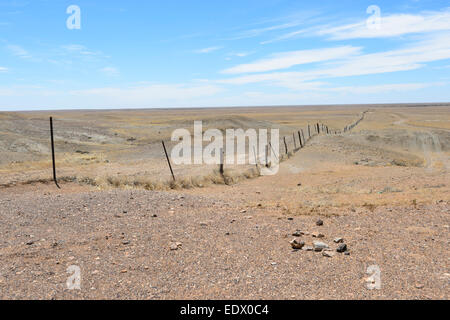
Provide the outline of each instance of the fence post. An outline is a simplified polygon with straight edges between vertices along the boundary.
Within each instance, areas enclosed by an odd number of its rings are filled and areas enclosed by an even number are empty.
[[[222,148],[220,150],[220,162],[219,171],[222,177],[224,176],[224,152]]]
[[[170,159],[167,152],[164,142],[163,140],[162,143],[166,157],[168,163],[172,176],[173,180],[176,181],[173,171],[171,164]]]
[[[286,141],[286,137],[284,137],[284,142],[286,154],[288,154],[288,147]]]
[[[50,129],[51,141],[52,159],[53,177],[54,182],[58,189],[61,189],[57,181],[56,172],[55,153],[54,143],[53,124],[53,120],[51,116],[50,119]]]
[[[301,137],[300,131],[298,131],[298,135],[300,144],[300,148],[303,148],[303,145]]]
[[[268,157],[269,151],[269,146],[270,145],[266,144],[265,149],[265,164],[267,168],[271,167],[269,165]]]
[[[295,137],[295,133],[293,133],[293,138],[294,146],[294,150],[297,149],[296,141]]]
[[[310,126],[308,123],[308,136],[310,140],[311,137]]]

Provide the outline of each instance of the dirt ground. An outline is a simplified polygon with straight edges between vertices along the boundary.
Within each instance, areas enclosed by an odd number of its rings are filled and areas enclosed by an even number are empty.
[[[88,166],[83,175],[110,175],[121,171],[130,176],[159,170],[155,163],[142,168],[149,158],[160,159],[158,152],[138,152],[146,143],[155,144],[161,139],[168,139],[170,130],[184,121],[188,127],[194,120],[205,119],[210,127],[217,124],[247,127],[270,125],[279,127],[284,135],[317,120],[337,130],[357,119],[363,111],[368,110],[362,122],[350,132],[336,135],[321,135],[313,137],[304,148],[282,163],[278,175],[247,179],[231,185],[213,184],[197,188],[151,191],[127,185],[101,186],[77,182],[62,182],[60,190],[50,183],[32,182],[35,177],[42,178],[49,174],[45,133],[38,134],[48,123],[43,121],[49,114],[0,114],[1,157],[0,226],[0,299],[354,299],[449,299],[449,228],[450,198],[449,176],[450,106],[346,106],[303,108],[265,108],[219,109],[213,116],[205,110],[112,112],[89,114],[70,112],[55,116],[66,124],[75,123],[73,131],[81,132],[79,122],[90,120],[90,139],[63,133],[74,140],[68,150],[90,146],[89,154],[77,154],[77,161],[63,163],[59,172],[70,174]],[[304,249],[317,241],[325,242],[331,250],[323,252],[292,249],[290,242],[295,238],[306,243]],[[69,290],[66,284],[69,266],[79,267],[81,277],[80,290]],[[131,161],[114,155],[109,148],[130,147],[135,158]],[[379,289],[369,290],[368,286],[371,266],[379,268]],[[107,153],[109,162],[81,164],[78,159],[97,156]],[[153,133],[138,129],[136,123],[150,121],[156,128]],[[335,238],[342,238],[347,247],[347,253],[336,252]],[[193,174],[191,168],[176,168],[178,174]],[[42,126],[30,126],[30,118]],[[99,136],[107,142],[102,146]],[[324,225],[316,225],[320,218]]]

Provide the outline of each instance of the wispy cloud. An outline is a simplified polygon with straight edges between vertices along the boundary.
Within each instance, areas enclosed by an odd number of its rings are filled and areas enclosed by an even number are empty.
[[[90,56],[101,55],[101,52],[89,50],[88,48],[82,45],[75,44],[71,44],[69,45],[65,45],[61,47],[68,52],[72,53],[76,53],[82,55]]]
[[[32,58],[31,54],[28,53],[25,49],[18,45],[7,45],[7,49],[15,56],[25,59],[27,59]]]
[[[8,68],[4,67],[0,67],[0,73],[3,72],[7,72],[8,70]]]
[[[434,36],[428,40],[419,42],[400,49],[368,54],[355,55],[350,59],[344,59],[336,61],[324,63],[314,69],[302,72],[293,71],[266,73],[242,76],[229,79],[218,80],[222,83],[235,84],[244,84],[270,81],[278,85],[285,87],[289,87],[296,83],[301,82],[327,78],[334,78],[385,73],[412,70],[423,67],[424,63],[441,60],[450,59],[450,33],[445,33]],[[279,68],[281,64],[271,65],[258,64],[259,70],[266,69],[272,70],[275,66]],[[244,70],[240,68],[232,71]],[[246,68],[245,70],[251,70],[251,68]]]
[[[421,34],[440,31],[446,31],[450,30],[450,8],[439,11],[427,12],[423,12],[419,14],[401,14],[381,15],[381,23],[380,28],[368,28],[366,20],[360,20],[350,24],[330,25],[332,24],[315,26],[290,32],[276,37],[272,39],[261,42],[262,44],[266,44],[283,40],[286,40],[300,36],[321,36],[328,37],[329,40],[344,40],[364,38],[389,38],[407,35],[408,34]]]
[[[199,49],[194,51],[195,53],[202,54],[210,53],[221,49],[224,47],[218,46],[213,46],[215,47],[211,47]]]
[[[289,68],[296,65],[346,58],[360,53],[361,47],[343,46],[342,47],[307,50],[284,52],[273,54],[270,58],[263,59],[247,64],[242,64],[222,71],[222,73],[227,74],[253,73],[258,72],[263,72]]]
[[[100,73],[101,72],[106,75],[110,77],[114,77],[119,75],[120,73],[118,69],[114,67],[105,67],[101,69],[100,68]]]

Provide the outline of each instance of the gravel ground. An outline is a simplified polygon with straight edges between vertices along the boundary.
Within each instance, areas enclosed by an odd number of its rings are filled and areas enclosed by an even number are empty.
[[[274,299],[449,299],[448,230],[449,201],[443,201],[435,204],[406,207],[377,207],[373,212],[366,208],[345,209],[340,216],[320,217],[325,223],[317,227],[315,215],[289,217],[281,211],[262,208],[246,208],[241,200],[217,201],[211,197],[170,192],[153,192],[122,190],[97,191],[64,185],[65,191],[57,191],[51,186],[31,186],[18,190],[10,189],[0,194],[0,299]],[[309,232],[301,238],[308,245],[317,240],[325,242],[334,250],[338,245],[332,239],[342,236],[351,255],[337,253],[332,257],[324,257],[321,252],[293,250],[289,243],[297,229]],[[381,271],[381,290],[366,289],[367,267],[377,264]],[[67,290],[66,282],[70,274],[66,270],[71,265],[79,266],[81,273],[81,290]],[[315,239],[311,235],[314,231],[324,234],[325,238]]]

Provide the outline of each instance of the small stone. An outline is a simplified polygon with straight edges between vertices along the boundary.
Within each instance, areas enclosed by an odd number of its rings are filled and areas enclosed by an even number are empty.
[[[321,250],[327,249],[329,248],[327,244],[323,243],[324,242],[315,241],[314,243],[313,241],[314,250],[318,252],[323,251]]]
[[[128,212],[125,210],[123,210],[123,213],[126,214]]]
[[[119,272],[123,273],[127,273],[129,271],[125,269],[124,269]]]
[[[342,253],[347,251],[347,245],[343,243],[341,244],[340,244],[336,250],[337,252]]]
[[[332,251],[326,250],[324,251],[322,251],[322,255],[326,257],[332,257],[336,254]]]
[[[127,240],[123,240],[125,241],[122,241],[122,242],[123,245],[127,245],[131,242]]]
[[[297,249],[302,249],[302,248],[305,244],[306,243],[298,239],[293,239],[290,243],[293,249],[299,250]]]
[[[338,238],[340,237],[334,239],[335,244],[336,243],[342,243],[343,242],[343,238]]]
[[[292,236],[299,237],[305,233],[301,232],[303,231],[297,230],[292,234]]]
[[[155,214],[151,216],[154,218],[159,217]]]
[[[316,222],[317,227],[318,226],[322,226],[323,225],[323,221],[320,219],[319,218]]]
[[[287,218],[288,221],[292,221],[295,220],[291,217]]]
[[[351,252],[347,251],[343,253],[345,254],[344,255],[348,256],[351,254],[349,253]]]
[[[304,251],[314,251],[314,248],[311,246],[305,246],[301,249]]]
[[[34,244],[36,242],[32,240],[29,241],[25,244],[30,246]]]
[[[417,284],[414,286],[418,289],[420,289],[424,288],[424,285],[423,284]]]
[[[200,222],[200,226],[204,227],[208,226],[208,223],[206,222]]]
[[[312,237],[317,238],[323,238],[326,236],[322,234],[317,232],[313,232],[312,235]]]
[[[170,250],[172,250],[173,251],[178,249],[178,247],[176,243],[171,243],[170,246]]]
[[[230,232],[226,232],[225,235],[228,236],[230,235]]]

